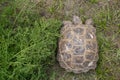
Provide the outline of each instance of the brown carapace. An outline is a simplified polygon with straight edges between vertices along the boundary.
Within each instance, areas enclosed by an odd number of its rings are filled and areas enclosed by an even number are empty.
[[[73,16],[73,21],[64,21],[63,24],[64,25],[61,30],[61,35],[62,35],[60,39],[59,40],[59,47],[58,51],[57,58],[61,67],[66,69],[66,71],[70,72],[79,73],[83,72],[87,72],[91,69],[95,69],[96,68],[96,64],[98,60],[98,48],[96,36],[96,31],[95,27],[93,27],[92,23],[92,19],[90,19],[86,20],[85,24],[82,24],[82,22],[78,16]]]

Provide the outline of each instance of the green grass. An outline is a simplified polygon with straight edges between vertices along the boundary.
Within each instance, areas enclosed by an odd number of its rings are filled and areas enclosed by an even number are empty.
[[[73,6],[77,9],[76,10],[70,9],[70,13],[66,15],[65,10],[67,10],[64,4],[64,0],[46,2],[45,0],[40,0],[40,2],[29,2],[29,0],[15,0],[11,1],[6,0],[2,0],[1,2],[0,0],[0,80],[72,80],[76,79],[81,80],[118,80],[120,79],[119,74],[120,76],[120,38],[120,11],[119,7],[120,1],[116,0],[109,2],[105,0],[88,0],[90,1],[81,0],[81,5],[77,5],[78,4],[77,0],[76,1],[76,5]],[[57,47],[58,39],[60,35],[59,33],[61,26],[61,21],[66,19],[71,20],[73,14],[75,14],[79,15],[82,19],[84,21],[89,18],[92,18],[94,22],[94,26],[96,27],[97,31],[97,37],[99,48],[99,60],[97,64],[97,68],[94,70],[87,73],[78,74],[78,75],[72,73],[68,73],[63,69],[60,67],[56,59]]]
[[[97,0],[90,0],[91,3],[97,3],[99,1]]]
[[[47,19],[40,17],[36,14],[34,15],[33,13],[32,16],[29,12],[29,14],[23,11],[22,12],[23,8],[18,12],[16,12],[16,6],[10,6],[14,3],[12,2],[11,1],[8,5],[3,7],[2,9],[2,13],[0,13],[0,55],[0,80],[48,80],[50,75],[49,70],[51,67],[55,62],[55,53],[57,46],[57,40],[59,36],[59,31],[61,24],[62,23],[58,20],[54,19]]]

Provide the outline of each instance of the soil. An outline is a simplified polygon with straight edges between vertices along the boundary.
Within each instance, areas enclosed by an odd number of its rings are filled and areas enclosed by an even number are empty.
[[[117,15],[117,11],[119,11],[120,5],[120,1],[118,0],[32,0],[38,5],[37,9],[38,9],[41,16],[48,18],[56,18],[62,20],[60,21],[67,20],[71,20],[74,14],[75,15],[79,16],[82,20],[83,22],[83,24],[86,19],[91,18],[95,21],[94,25],[97,29],[97,35],[100,35],[98,34],[103,33],[105,37],[107,37],[114,45],[113,49],[115,48],[116,50],[120,48],[120,35],[117,34],[120,34],[120,17],[119,12]],[[55,80],[100,80],[98,79],[103,80],[102,77],[103,75],[98,77],[98,76],[95,70],[89,71],[88,73],[84,73],[77,75],[72,73],[68,73],[63,69],[59,66],[58,62],[55,62],[57,63],[53,66],[53,70],[57,70],[55,72]],[[115,80],[119,80],[119,76],[117,76],[118,72],[116,73],[115,71],[116,75],[113,75]],[[105,56],[108,55],[108,58],[111,58],[111,56],[116,56],[113,54],[111,55],[107,54],[107,50]],[[102,66],[110,67],[107,64],[103,63],[104,65]],[[104,22],[103,24],[102,21],[106,21],[105,25],[107,26],[103,26]],[[107,19],[103,18],[107,16]],[[112,71],[111,73],[108,74],[112,74]],[[115,13],[116,10],[116,15]],[[101,21],[101,25],[100,23]]]

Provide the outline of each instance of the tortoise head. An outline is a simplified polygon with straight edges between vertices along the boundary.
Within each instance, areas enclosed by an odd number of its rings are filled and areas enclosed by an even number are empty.
[[[82,24],[82,21],[78,16],[74,15],[73,18],[72,22],[73,20],[73,24],[77,25],[78,24]]]
[[[78,24],[82,24],[82,20],[77,16],[74,15],[73,18],[73,24],[77,25]],[[85,22],[86,25],[93,25],[93,21],[91,18],[89,20],[88,18]]]

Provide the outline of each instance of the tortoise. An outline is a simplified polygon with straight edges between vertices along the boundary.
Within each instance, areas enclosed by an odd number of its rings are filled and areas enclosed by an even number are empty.
[[[92,69],[93,70],[95,70],[97,64],[98,58],[99,60],[98,51],[98,47],[96,35],[96,30],[94,26],[93,28],[93,23],[92,19],[88,19],[84,22],[86,23],[84,25],[81,20],[78,16],[73,16],[73,20],[71,21],[63,21],[63,27],[61,29],[60,34],[62,35],[59,40],[58,45],[58,50],[57,59],[61,67],[65,69],[68,72],[78,73],[87,72]]]

